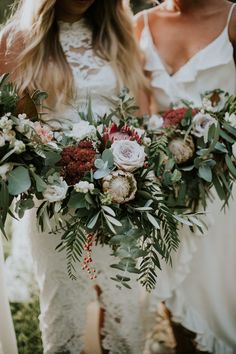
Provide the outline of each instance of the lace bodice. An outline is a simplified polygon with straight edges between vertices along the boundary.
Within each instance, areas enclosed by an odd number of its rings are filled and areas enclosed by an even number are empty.
[[[59,22],[60,35],[59,36],[61,45],[73,74],[76,92],[76,99],[74,105],[74,110],[85,111],[88,103],[88,97],[91,97],[93,106],[95,109],[97,115],[102,115],[110,109],[111,103],[106,98],[118,94],[118,88],[116,76],[110,63],[104,59],[95,54],[92,45],[92,31],[84,18],[74,23]]]

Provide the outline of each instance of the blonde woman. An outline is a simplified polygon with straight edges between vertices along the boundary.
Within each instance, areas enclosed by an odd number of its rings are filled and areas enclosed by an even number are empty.
[[[20,91],[40,89],[48,91],[50,98],[48,104],[54,111],[53,117],[57,117],[62,123],[67,117],[73,122],[78,121],[77,109],[85,111],[88,95],[92,98],[93,106],[97,114],[102,114],[110,109],[110,103],[105,97],[117,95],[124,84],[136,95],[145,85],[145,79],[141,69],[139,52],[133,36],[127,1],[119,0],[21,0],[15,13],[3,32],[1,40],[0,72],[10,72]],[[56,252],[55,248],[59,241],[59,237],[40,233],[36,230],[34,214],[30,213],[17,227],[18,237],[26,229],[29,235],[40,294],[41,311],[40,320],[45,354],[78,354],[84,352],[84,343],[85,327],[87,306],[99,295],[101,307],[104,311],[102,330],[103,348],[114,354],[142,353],[142,330],[139,318],[138,286],[134,282],[132,291],[119,291],[110,279],[114,273],[109,266],[112,261],[109,249],[97,247],[94,253],[94,266],[99,274],[96,283],[89,280],[86,273],[78,269],[78,280],[73,282],[68,277],[66,269],[65,254]]]

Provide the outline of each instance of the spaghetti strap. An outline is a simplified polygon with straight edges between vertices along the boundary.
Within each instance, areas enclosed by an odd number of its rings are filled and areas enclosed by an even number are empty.
[[[144,22],[144,26],[145,28],[149,28],[148,18],[148,14],[146,9],[143,13]]]
[[[226,25],[228,26],[230,22],[234,8],[235,8],[236,3],[232,4],[231,8],[230,8],[227,20],[227,24]]]

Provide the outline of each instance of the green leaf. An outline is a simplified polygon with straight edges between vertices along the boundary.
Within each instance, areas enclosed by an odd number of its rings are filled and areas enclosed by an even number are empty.
[[[31,187],[31,181],[30,177],[29,172],[25,167],[21,166],[19,166],[9,173],[8,182],[8,190],[10,194],[15,196],[25,192]]]
[[[40,176],[36,174],[33,171],[32,174],[35,180],[36,184],[36,188],[39,193],[40,193],[46,190],[47,186],[47,185]]]
[[[207,182],[211,182],[212,180],[212,171],[210,167],[206,165],[202,165],[204,166],[200,166],[198,172],[199,177],[206,181]]]
[[[218,142],[217,142],[215,146],[215,148],[216,150],[221,152],[224,153],[228,153],[228,151],[225,145],[225,144]]]
[[[226,198],[227,198],[223,187],[220,182],[219,177],[218,179],[217,175],[213,175],[213,184],[220,199],[222,200],[226,200]]]
[[[56,163],[60,161],[61,157],[61,155],[60,151],[46,151],[44,152],[45,156],[45,162],[46,166],[50,166],[49,167],[56,165]]]
[[[92,217],[92,218],[87,225],[87,226],[89,229],[93,229],[95,226],[97,222],[100,215],[100,210],[96,215]]]
[[[116,215],[113,209],[108,206],[102,205],[102,209],[112,216],[115,217],[116,217]]]
[[[75,192],[76,193],[72,193],[68,203],[68,207],[71,208],[78,209],[82,209],[86,207],[86,203],[85,199],[84,194]]]
[[[188,220],[178,215],[176,215],[174,216],[176,220],[182,224],[190,226],[193,226],[193,224]]]
[[[96,159],[94,164],[97,169],[103,169],[104,167],[104,161],[101,159]]]
[[[111,172],[109,168],[105,169],[102,169],[95,171],[94,175],[94,179],[101,179],[105,177],[111,173],[109,172]]]
[[[146,213],[146,215],[149,221],[156,229],[160,229],[160,226],[157,220],[154,216],[149,213]]]
[[[220,132],[220,136],[228,142],[232,144],[235,142],[235,139],[228,135],[225,131],[221,130]]]
[[[230,124],[225,123],[223,124],[223,128],[224,128],[230,133],[236,137],[236,129],[232,126]]]
[[[113,217],[109,215],[105,214],[104,215],[107,220],[109,220],[110,223],[116,226],[121,227],[122,227],[122,226],[121,222],[116,219]]]
[[[228,168],[231,174],[236,178],[236,168],[229,155],[228,154],[225,156],[225,160]]]
[[[109,149],[105,149],[102,155],[102,157],[103,161],[107,161],[108,163],[108,167],[111,168],[113,167],[114,163],[112,151]]]

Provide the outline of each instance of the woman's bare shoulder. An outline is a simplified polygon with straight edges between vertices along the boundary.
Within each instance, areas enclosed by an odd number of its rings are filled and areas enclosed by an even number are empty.
[[[147,10],[144,10],[135,15],[135,28],[137,36],[138,37],[140,37],[141,34],[145,25],[145,18],[146,16],[149,26],[152,26],[152,23],[156,22],[161,16],[164,9],[163,5],[162,4]]]
[[[24,45],[23,34],[19,32],[13,35],[12,29],[10,27],[6,27],[1,30],[0,35],[0,74],[5,73],[5,72],[12,73],[17,64],[17,59],[19,55],[23,49]]]

